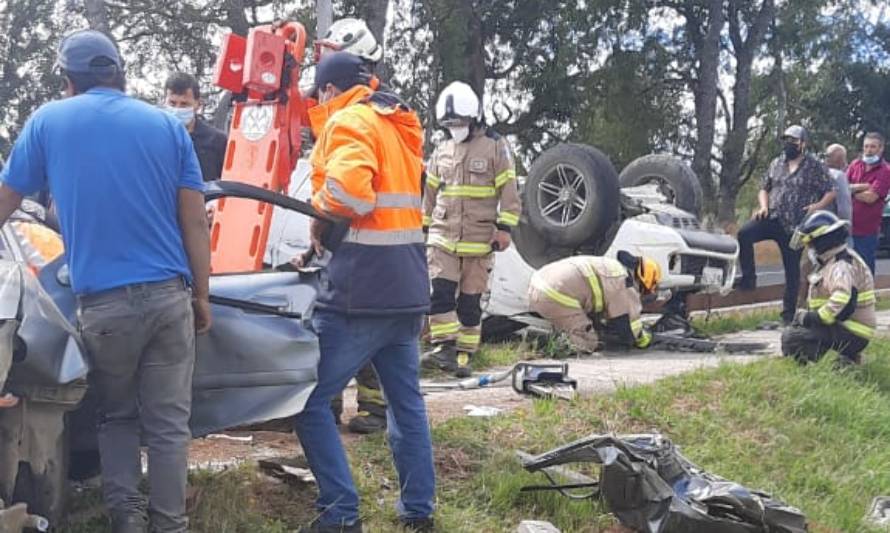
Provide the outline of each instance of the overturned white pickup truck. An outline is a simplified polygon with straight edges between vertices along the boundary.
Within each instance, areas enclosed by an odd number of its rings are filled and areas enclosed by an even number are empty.
[[[648,155],[633,161],[619,176],[608,158],[594,147],[577,144],[560,144],[546,151],[533,162],[528,177],[519,177],[523,201],[523,211],[519,226],[514,233],[514,246],[495,255],[490,291],[485,300],[483,334],[501,335],[541,321],[529,312],[526,293],[531,274],[545,264],[571,255],[584,254],[615,256],[619,249],[651,257],[661,265],[664,277],[659,286],[661,298],[681,298],[688,293],[703,292],[716,293],[730,291],[735,273],[738,244],[732,236],[703,229],[698,218],[702,203],[702,188],[692,170],[678,158],[668,155]],[[274,267],[287,262],[308,247],[307,219],[276,209],[264,262]],[[309,200],[308,163],[302,160],[293,174],[289,195],[297,199]]]
[[[632,162],[619,176],[606,156],[591,146],[564,143],[545,152],[533,163],[527,178],[520,178],[523,201],[523,214],[514,238],[515,246],[496,255],[486,307],[486,333],[499,334],[541,321],[529,313],[526,293],[532,273],[547,263],[572,255],[585,254],[615,256],[620,249],[650,257],[659,263],[664,275],[659,287],[660,298],[678,298],[695,292],[725,293],[732,289],[738,251],[737,241],[729,235],[703,229],[698,217],[702,203],[701,185],[689,167],[676,157],[661,154],[644,156]]]

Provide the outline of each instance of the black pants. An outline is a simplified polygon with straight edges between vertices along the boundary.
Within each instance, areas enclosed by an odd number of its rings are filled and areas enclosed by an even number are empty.
[[[835,324],[831,325],[821,325],[807,328],[796,324],[783,330],[781,341],[781,347],[784,356],[795,358],[799,362],[804,363],[818,361],[830,349],[837,351],[844,360],[852,362],[859,362],[860,354],[867,346],[869,341],[855,335],[840,325]]]
[[[739,260],[742,273],[741,283],[743,287],[752,288],[756,287],[756,276],[753,245],[758,242],[769,240],[776,242],[781,252],[785,276],[782,318],[786,323],[790,323],[794,316],[796,307],[796,298],[800,282],[800,266],[801,252],[793,250],[788,246],[791,237],[778,220],[770,218],[762,220],[753,220],[745,224],[738,233],[739,249]]]

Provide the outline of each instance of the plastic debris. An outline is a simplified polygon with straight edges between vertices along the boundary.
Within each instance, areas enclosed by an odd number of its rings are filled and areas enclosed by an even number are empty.
[[[218,440],[222,440],[241,443],[248,444],[253,442],[253,435],[241,436],[236,436],[219,433],[214,433],[206,436],[207,439]]]
[[[312,484],[317,483],[310,469],[291,466],[268,460],[259,460],[258,464],[261,470],[266,474],[274,478],[293,484]]]
[[[467,416],[474,417],[492,417],[500,414],[504,411],[500,408],[490,406],[486,406],[464,405],[463,408],[467,412]]]
[[[890,497],[886,496],[878,496],[873,499],[868,515],[866,517],[866,521],[871,525],[878,527],[885,527],[890,526]]]
[[[524,520],[519,525],[516,530],[516,533],[561,533],[561,531],[548,521]]]

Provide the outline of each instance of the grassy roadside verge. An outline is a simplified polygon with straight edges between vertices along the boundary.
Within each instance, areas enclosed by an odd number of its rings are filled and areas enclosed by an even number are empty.
[[[555,494],[521,494],[519,488],[542,479],[523,472],[514,456],[516,449],[537,453],[591,433],[660,430],[682,447],[684,454],[704,468],[754,488],[760,488],[805,511],[816,531],[865,531],[862,519],[873,496],[890,493],[890,449],[887,445],[890,428],[890,341],[877,341],[870,345],[864,367],[842,372],[833,370],[829,361],[803,368],[787,360],[766,360],[746,365],[728,365],[669,378],[651,385],[624,388],[609,396],[593,396],[570,403],[537,401],[518,411],[490,419],[456,418],[433,428],[439,482],[437,519],[440,532],[512,531],[521,519],[548,519],[564,531],[594,532],[607,530],[614,520],[595,503],[569,501]],[[221,474],[192,476],[196,491],[192,532],[291,532],[312,516],[313,488],[271,484],[247,466]],[[361,492],[366,531],[397,531],[393,506],[399,487],[382,436],[363,439],[350,448],[353,470]],[[101,519],[95,518],[69,530],[77,533],[106,531]]]

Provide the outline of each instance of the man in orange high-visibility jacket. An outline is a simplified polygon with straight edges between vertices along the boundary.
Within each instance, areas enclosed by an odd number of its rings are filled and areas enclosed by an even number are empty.
[[[311,156],[314,207],[328,215],[349,219],[351,229],[328,263],[314,319],[321,349],[317,385],[296,421],[296,430],[319,488],[319,518],[309,531],[361,531],[356,490],[329,404],[363,365],[371,362],[380,379],[387,400],[388,432],[402,491],[396,507],[403,525],[409,529],[431,531],[435,480],[428,420],[419,383],[419,336],[423,318],[429,307],[429,290],[421,212],[421,184],[423,132],[416,114],[395,96],[368,88],[369,76],[360,58],[343,51],[324,55],[316,70],[319,105],[309,110],[312,129],[317,140]],[[317,253],[323,251],[320,241],[324,223],[314,220],[309,231]]]

